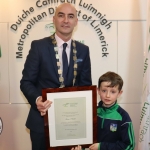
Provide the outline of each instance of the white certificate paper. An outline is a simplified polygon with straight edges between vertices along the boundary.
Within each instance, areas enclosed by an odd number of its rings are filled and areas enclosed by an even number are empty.
[[[56,140],[73,139],[87,138],[86,137],[86,98],[84,97],[79,97],[77,98],[68,98],[54,99],[55,120]]]
[[[87,144],[92,144],[93,142],[93,120],[92,111],[93,113],[92,106],[92,91],[88,90],[89,91],[83,91],[65,92],[51,93],[47,93],[47,99],[52,101],[53,102],[51,106],[48,111],[49,130],[50,142],[50,147],[63,146]]]

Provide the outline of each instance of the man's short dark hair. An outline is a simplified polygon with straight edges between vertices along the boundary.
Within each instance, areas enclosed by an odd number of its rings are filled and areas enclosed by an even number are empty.
[[[109,72],[111,71],[107,72],[100,77],[98,81],[98,88],[100,88],[102,82],[110,82],[110,85],[107,87],[113,87],[118,86],[119,91],[121,91],[123,85],[123,81],[121,77],[121,76],[114,72]]]

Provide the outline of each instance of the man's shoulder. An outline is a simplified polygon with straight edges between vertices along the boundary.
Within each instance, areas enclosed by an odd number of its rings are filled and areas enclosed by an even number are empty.
[[[86,45],[80,42],[76,41],[75,40],[76,44],[77,55],[81,55],[86,56],[89,52],[89,47]]]
[[[49,37],[45,37],[40,39],[33,40],[32,43],[40,43],[51,42],[50,35]]]
[[[88,46],[80,42],[75,40],[77,46],[83,47],[84,48],[88,48]]]

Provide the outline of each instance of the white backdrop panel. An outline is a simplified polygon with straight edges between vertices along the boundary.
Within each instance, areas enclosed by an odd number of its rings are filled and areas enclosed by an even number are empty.
[[[110,30],[106,30],[105,28],[101,28],[103,35],[105,38],[106,43],[108,44],[107,49],[108,54],[107,57],[101,57],[103,56],[102,51],[103,44],[101,44],[101,41],[97,33],[92,26],[88,23],[84,21],[80,21],[78,26],[77,31],[74,32],[74,38],[82,41],[82,40],[86,41],[84,43],[89,46],[90,50],[91,63],[92,75],[92,81],[94,85],[97,85],[98,81],[98,78],[104,73],[108,71],[117,71],[117,23],[114,21]],[[99,24],[97,20],[95,24]]]
[[[2,119],[3,123],[3,130],[0,136],[0,150],[29,150],[31,149],[31,145],[29,131],[26,129],[25,124],[29,109],[29,105],[23,104],[1,104],[0,107],[0,118]]]
[[[8,39],[7,41],[8,37],[8,33],[7,31],[8,27],[7,23],[0,23],[0,54],[1,52],[0,59],[0,103],[9,103],[9,85],[8,70]]]
[[[17,21],[19,15],[21,17],[23,10],[29,10],[30,6],[32,7],[35,6],[36,1],[22,0],[4,0],[6,1],[0,0],[0,22],[10,22]]]
[[[9,18],[8,19],[9,13],[9,7],[8,6],[9,0],[4,0],[6,1],[0,0],[0,20],[1,24],[3,22],[8,22]]]
[[[127,21],[129,22],[119,22],[118,25],[118,72],[122,77],[124,81],[124,85],[123,90],[124,90],[123,97],[120,102],[121,103],[140,103],[141,101],[142,88],[143,70],[143,49],[144,51],[146,28],[145,29],[146,22],[144,21],[137,21],[133,22]]]
[[[147,1],[148,0],[93,0],[92,3],[94,2],[94,4],[101,12],[106,13],[107,18],[110,20],[141,20],[146,19],[146,11],[144,11],[146,7]]]
[[[144,10],[146,7],[146,2],[147,0],[74,0],[73,2],[75,1],[75,5],[77,10],[81,10],[83,14],[84,13],[90,15],[94,13],[90,12],[90,8],[93,7],[99,12],[103,15],[107,15],[105,17],[110,20],[141,20],[146,19],[146,13]],[[44,0],[41,0],[40,3],[37,4],[40,6],[40,5],[43,7],[38,7],[36,5],[37,0],[36,1],[24,0],[9,0],[3,1],[1,0],[0,3],[0,22],[12,22],[17,21],[18,17],[18,15],[21,16],[23,10],[29,10],[30,7],[33,7],[35,11],[31,15],[31,16],[44,11],[48,13],[47,20],[48,18],[52,16],[47,12],[50,7],[54,7],[58,5],[55,2],[55,5],[51,3],[44,6],[42,3]],[[86,6],[87,5],[86,9],[82,6]],[[25,20],[26,21],[28,20],[28,16]],[[47,0],[44,1],[48,2],[47,1]],[[53,2],[55,1],[53,0],[52,0]],[[65,0],[64,0],[65,2],[67,1]],[[89,10],[88,8],[89,6]]]

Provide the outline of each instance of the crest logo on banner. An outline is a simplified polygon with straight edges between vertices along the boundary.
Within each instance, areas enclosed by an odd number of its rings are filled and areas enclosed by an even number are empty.
[[[3,123],[1,117],[0,120],[0,136],[3,130]]]
[[[139,135],[138,146],[138,150],[149,150],[150,148],[150,18],[149,20],[150,14],[150,0],[148,0],[147,11],[147,26],[146,47],[144,53],[144,66],[143,83],[143,87],[142,102],[142,106],[140,118],[140,128]]]

